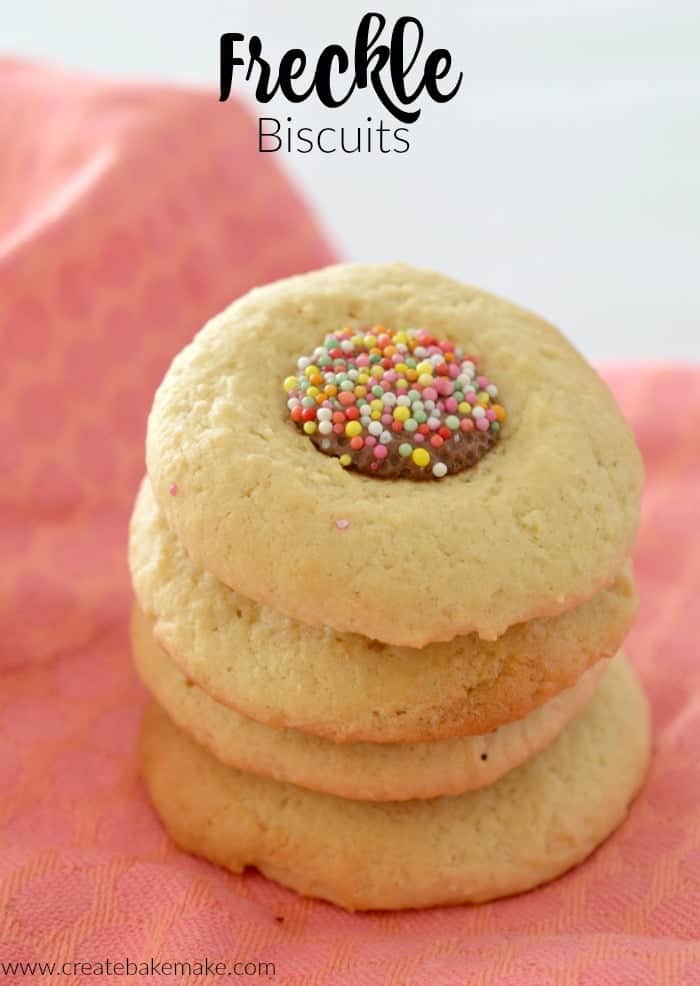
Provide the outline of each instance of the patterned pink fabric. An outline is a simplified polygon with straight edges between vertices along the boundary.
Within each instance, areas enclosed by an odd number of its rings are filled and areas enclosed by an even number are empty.
[[[219,105],[212,94],[87,81],[60,71],[0,62],[0,421],[0,671],[0,961],[273,961],[277,976],[252,976],[241,981],[348,986],[390,984],[517,986],[700,985],[700,676],[697,659],[700,534],[696,523],[700,489],[700,368],[640,367],[615,370],[608,376],[638,435],[649,473],[636,558],[643,608],[627,647],[653,699],[656,752],[648,782],[623,828],[582,867],[552,885],[521,897],[487,905],[401,914],[347,915],[329,905],[302,899],[253,873],[236,878],[174,849],[147,802],[134,762],[137,725],[146,698],[129,665],[126,624],[130,593],[125,561],[125,531],[130,504],[142,471],[144,424],[152,393],[168,362],[206,316],[255,283],[324,264],[332,258],[313,221],[270,157],[256,155],[253,125],[238,105]],[[132,977],[82,974],[64,982],[164,982],[163,974]],[[45,976],[0,971],[3,983],[46,982]],[[172,982],[218,982],[212,975]],[[659,394],[669,414],[656,414]]]

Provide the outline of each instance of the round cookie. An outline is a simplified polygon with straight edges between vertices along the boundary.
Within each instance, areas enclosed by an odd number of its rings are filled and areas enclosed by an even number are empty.
[[[493,641],[514,623],[559,613],[583,602],[613,580],[630,551],[637,527],[642,476],[641,461],[631,433],[604,382],[553,326],[523,309],[441,275],[400,264],[371,266],[348,264],[277,282],[251,292],[211,321],[175,359],[156,395],[148,426],[147,463],[158,502],[193,560],[241,593],[301,621],[413,647],[473,632]],[[497,444],[472,468],[430,483],[379,479],[341,468],[338,460],[318,451],[290,420],[282,384],[303,354],[313,351],[329,331],[379,324],[396,329],[423,328],[473,354],[484,374],[495,382],[508,413]]]
[[[181,673],[153,637],[139,632],[134,638],[134,660],[142,681],[175,723],[222,762],[242,770],[346,798],[379,801],[434,797],[439,795],[458,794],[491,784],[546,746],[591,698],[608,662],[602,660],[588,670],[572,688],[563,691],[526,717],[488,734],[415,744],[336,743],[296,730],[277,730],[259,723],[216,702]]]
[[[149,482],[143,482],[131,523],[130,564],[136,595],[142,610],[153,623],[155,636],[185,675],[218,701],[254,719],[273,726],[300,729],[339,742],[419,742],[469,734],[482,734],[524,716],[562,689],[573,685],[592,663],[617,653],[636,612],[636,597],[628,566],[613,584],[581,606],[560,615],[513,626],[496,642],[482,642],[475,634],[418,649],[379,644],[355,634],[339,634],[326,627],[307,627],[232,591],[192,563],[156,508]],[[148,622],[142,632],[151,633]]]
[[[530,889],[557,876],[585,858],[620,823],[643,778],[649,755],[649,726],[646,700],[630,666],[623,660],[613,661],[590,703],[542,752],[488,787],[458,796],[406,802],[364,802],[347,800],[260,777],[225,766],[176,727],[154,703],[147,715],[142,735],[141,762],[151,799],[171,836],[180,847],[236,872],[254,864],[266,875],[306,895],[327,899],[349,910],[416,907],[483,901]]]

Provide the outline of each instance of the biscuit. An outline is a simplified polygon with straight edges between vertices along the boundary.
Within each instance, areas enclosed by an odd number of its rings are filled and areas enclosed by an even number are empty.
[[[152,801],[174,841],[182,848],[239,873],[247,864],[305,895],[327,899],[347,909],[410,908],[486,900],[524,891],[554,878],[584,859],[622,820],[644,774],[650,750],[647,702],[631,668],[624,660],[614,660],[590,702],[543,751],[490,786],[458,796],[401,802],[364,802],[343,799],[260,777],[224,765],[177,728],[154,702],[146,716],[141,740],[141,764]]]
[[[563,691],[526,717],[487,734],[416,744],[337,743],[295,730],[277,730],[242,715],[216,702],[183,675],[151,635],[135,633],[134,660],[141,679],[174,723],[224,763],[252,773],[347,798],[374,801],[403,800],[461,793],[491,784],[546,746],[591,698],[608,662],[602,661],[591,667],[573,687]]]
[[[618,651],[636,612],[636,597],[629,567],[625,567],[612,585],[575,610],[511,627],[497,642],[483,642],[474,634],[418,649],[381,644],[355,634],[340,634],[326,627],[307,627],[236,593],[193,564],[156,507],[149,483],[145,480],[137,499],[131,524],[130,564],[135,591],[142,610],[153,623],[156,637],[184,674],[219,702],[267,725],[305,730],[337,742],[419,742],[487,732],[526,715],[562,689],[572,686],[591,664]],[[150,623],[142,631],[150,635]]]
[[[281,281],[250,292],[208,323],[191,344],[176,357],[157,392],[148,425],[147,463],[158,503],[194,562],[242,594],[302,622],[414,647],[474,632],[492,641],[516,623],[560,613],[587,600],[614,580],[630,551],[637,526],[643,470],[634,439],[604,382],[554,327],[524,309],[438,274],[405,266],[345,264]],[[290,420],[282,384],[301,354],[313,351],[328,331],[379,324],[398,329],[421,327],[474,353],[485,373],[496,382],[508,414],[498,442],[474,467],[436,481],[382,480],[340,467],[338,459],[320,453]]]

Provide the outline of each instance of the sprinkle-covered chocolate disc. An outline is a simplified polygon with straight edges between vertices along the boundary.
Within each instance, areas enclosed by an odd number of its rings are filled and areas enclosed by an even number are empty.
[[[465,355],[452,342],[436,339],[423,329],[391,330],[379,325],[371,330],[343,330],[329,334],[311,355],[298,359],[297,374],[283,381],[291,418],[323,453],[340,458],[340,465],[382,478],[407,477],[414,479],[440,478],[475,465],[496,442],[507,412],[497,401],[498,388],[478,372],[475,357]]]

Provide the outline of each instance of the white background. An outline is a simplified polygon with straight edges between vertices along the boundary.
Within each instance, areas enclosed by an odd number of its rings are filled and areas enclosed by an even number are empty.
[[[311,55],[332,41],[352,50],[356,25],[365,10],[380,10],[392,22],[399,14],[414,14],[423,20],[426,48],[448,46],[465,79],[456,100],[440,107],[425,99],[420,120],[412,129],[409,154],[279,154],[313,201],[343,255],[353,259],[402,259],[448,272],[524,303],[558,323],[591,358],[700,359],[700,0],[570,0],[388,3],[191,0],[23,0],[0,8],[0,47],[7,53],[35,55],[96,71],[218,85],[218,36],[226,30],[261,35],[266,55],[275,56],[296,45]],[[368,116],[393,123],[372,94],[357,94],[343,110],[324,110],[314,97],[294,107],[278,101],[263,109],[250,102],[256,115],[292,116],[299,126],[356,126]],[[248,99],[252,89],[240,82]]]

